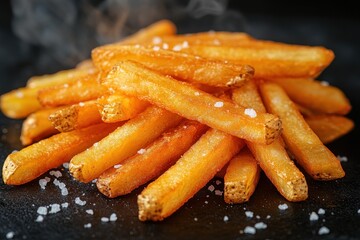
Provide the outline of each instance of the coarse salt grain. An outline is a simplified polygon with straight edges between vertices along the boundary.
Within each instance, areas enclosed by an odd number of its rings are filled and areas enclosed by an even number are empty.
[[[342,156],[338,155],[337,158],[338,158],[340,162],[347,162],[348,160],[349,159],[345,156]]]
[[[310,216],[309,220],[312,221],[316,221],[320,218],[319,217],[315,212],[312,212],[310,215]]]
[[[43,222],[44,218],[42,215],[38,215],[35,221],[36,222]]]
[[[62,208],[67,208],[69,205],[69,203],[67,202],[63,203],[61,205]]]
[[[225,222],[229,221],[229,217],[228,216],[224,216],[223,221]]]
[[[163,43],[162,48],[166,50],[167,48],[168,50],[169,46],[167,43]]]
[[[109,220],[113,222],[117,220],[117,215],[114,213],[113,212],[110,216]]]
[[[246,217],[251,218],[253,218],[254,213],[251,211],[245,211],[245,213]]]
[[[279,204],[278,207],[280,210],[284,210],[288,209],[288,205],[285,203],[283,204]]]
[[[322,215],[325,214],[325,210],[323,208],[319,208],[318,210],[318,214]]]
[[[215,184],[216,182],[216,185],[220,185],[221,183],[221,181],[220,180],[216,180]]]
[[[102,217],[101,220],[101,222],[109,222],[109,218],[105,217]]]
[[[219,108],[220,108],[224,106],[224,103],[220,101],[216,102],[214,105],[214,107]]]
[[[198,221],[198,217],[197,219],[195,216],[194,221]]]
[[[117,164],[113,166],[116,170],[117,169],[121,167],[123,165],[119,164]]]
[[[267,228],[267,224],[266,224],[263,222],[259,222],[257,223],[253,226],[257,229],[266,229]]]
[[[260,219],[260,216],[258,215],[256,215],[256,219]]]
[[[160,44],[162,41],[163,40],[159,37],[157,36],[152,39],[153,44]]]
[[[88,224],[84,224],[84,228],[91,228],[92,226],[92,224],[90,223],[86,223]]]
[[[68,194],[68,189],[67,188],[63,188],[62,190],[61,188],[61,195],[63,196],[67,196]]]
[[[60,185],[60,181],[58,179],[54,179],[53,183],[55,186],[59,186]]]
[[[325,81],[321,81],[320,84],[324,86],[329,86],[330,85],[329,82]]]
[[[199,96],[201,94],[199,92],[195,92],[194,94],[195,96]]]
[[[91,181],[93,182],[91,183],[96,183],[97,181],[97,179],[95,179]]]
[[[182,48],[189,48],[189,45],[187,41],[184,41],[182,44]]]
[[[360,214],[360,209],[358,209],[357,213]]]
[[[41,189],[45,189],[48,182],[47,183],[46,179],[41,179],[39,180],[39,184],[41,188]]]
[[[63,163],[62,166],[66,169],[70,168],[69,167],[69,163],[67,162]]]
[[[160,49],[160,47],[158,46],[154,46],[153,49],[155,51],[159,51]]]
[[[60,205],[58,204],[52,204],[51,203],[50,208],[49,214],[53,214],[59,212],[60,210]]]
[[[95,212],[91,209],[87,209],[86,212],[88,214],[93,215],[94,213]]]
[[[244,114],[250,116],[248,117],[254,118],[258,115],[257,114],[255,110],[251,108],[247,108],[244,110]]]
[[[37,209],[37,213],[40,215],[47,215],[47,207],[42,206]]]
[[[82,102],[78,102],[80,103],[78,104],[81,108],[82,107],[86,105]]]
[[[57,178],[61,177],[62,175],[63,174],[59,171],[56,171],[52,170],[48,173],[51,175]]]
[[[19,91],[15,91],[17,92],[15,94],[17,98],[23,98],[24,96],[23,92]]]
[[[223,191],[219,190],[215,190],[215,195],[220,196],[224,195],[223,194]]]
[[[211,184],[208,188],[209,191],[213,192],[215,189],[216,188],[212,185]]]
[[[319,235],[329,234],[330,232],[329,228],[328,228],[324,226],[323,226],[319,229],[318,234]]]
[[[208,201],[204,201],[205,204],[208,204]],[[360,209],[359,210],[360,212]],[[359,213],[359,212],[358,211],[358,213]]]
[[[180,45],[175,45],[172,50],[175,51],[181,51],[182,50],[182,46]]]
[[[143,154],[147,151],[146,150],[142,148],[136,152],[139,154]]]
[[[7,239],[12,239],[14,236],[15,235],[13,231],[11,231],[7,233],[6,236]]]
[[[75,203],[81,206],[84,206],[86,203],[86,201],[83,201],[78,197],[75,198]]]
[[[266,219],[270,219],[271,217],[272,216],[268,215],[267,214]]]
[[[100,144],[97,142],[92,145],[95,147],[96,147]]]
[[[244,233],[247,234],[255,234],[256,233],[256,229],[255,228],[250,226],[246,226],[244,230]]]

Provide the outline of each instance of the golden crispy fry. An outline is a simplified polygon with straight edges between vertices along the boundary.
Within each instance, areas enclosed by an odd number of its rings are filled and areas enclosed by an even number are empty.
[[[271,48],[273,47],[263,48],[235,47],[217,46],[206,46],[196,45],[186,48],[181,48],[181,52],[190,53],[202,57],[214,60],[219,60],[237,64],[247,64],[255,68],[255,77],[260,78],[285,77],[316,77],[330,64],[334,57],[333,51],[320,47],[315,47],[287,48]]]
[[[231,159],[227,168],[226,173],[224,177],[224,199],[226,203],[242,203],[248,201],[254,192],[260,177],[260,168],[251,153],[247,150],[243,150],[237,155]]]
[[[94,67],[89,67],[87,68],[78,68],[60,71],[56,73],[47,75],[39,76],[35,76],[30,78],[27,83],[27,87],[32,88],[41,88],[52,87],[58,85],[69,84],[77,81],[84,78],[92,77],[96,77],[98,73]]]
[[[342,116],[330,115],[312,115],[314,116],[309,116],[305,118],[306,122],[319,138],[325,144],[329,143],[346,134],[351,131],[354,127],[354,123],[352,120]]]
[[[305,200],[308,196],[308,189],[305,177],[289,157],[285,149],[281,138],[279,138],[269,145],[258,144],[246,141],[248,147],[269,179],[281,194],[283,196],[289,201],[300,201]],[[257,90],[257,87],[253,81],[249,81],[241,88],[233,90],[232,98],[234,102],[245,107],[251,107],[258,112],[265,112],[265,108],[263,104],[260,96]]]
[[[66,84],[58,86],[52,88],[48,88],[41,90],[38,95],[38,99],[41,105],[48,107],[55,107],[59,106],[76,104],[77,103],[96,99],[103,95],[107,93],[107,89],[102,86],[98,83],[96,79],[91,79],[84,81],[85,80],[78,81],[72,84]]]
[[[18,119],[23,118],[36,111],[42,108],[42,107],[37,99],[38,88],[28,89],[30,88],[20,88],[1,95],[0,102],[1,109],[4,114],[8,117]]]
[[[103,83],[108,87],[130,96],[134,96],[147,101],[176,113],[188,119],[195,120],[214,128],[228,133],[241,138],[260,143],[270,143],[277,138],[281,128],[281,123],[278,118],[270,114],[257,114],[257,116],[250,116],[245,113],[245,109],[230,102],[227,102],[199,90],[187,83],[174,80],[170,77],[166,77],[145,68],[140,64],[133,62],[127,61],[115,66]]]
[[[176,211],[198,191],[205,186],[208,181],[213,178],[218,171],[240,150],[243,145],[242,141],[230,135],[214,129],[209,129],[176,163],[157,179],[146,187],[138,197],[139,217],[141,221],[151,220],[156,221],[162,220]]]
[[[140,100],[134,97],[128,97],[123,95],[117,94],[112,94],[114,95],[104,96],[97,99],[97,105],[103,122],[108,122],[108,123],[128,120],[134,117],[138,114],[145,110],[150,105],[147,101]]]
[[[82,182],[88,182],[98,177],[109,168],[120,163],[129,157],[133,155],[141,148],[145,146],[154,140],[163,132],[169,128],[176,126],[181,121],[181,117],[165,110],[155,107],[149,107],[147,110],[132,119],[87,150],[75,156],[71,159],[69,169],[74,178]]]
[[[293,101],[313,111],[321,113],[334,114],[340,114],[345,115],[351,110],[351,106],[349,101],[343,92],[339,88],[325,84],[322,82],[311,79],[301,78],[273,78],[267,80],[276,83],[282,87]]]
[[[52,135],[58,133],[58,132],[53,126],[49,120],[49,116],[54,112],[60,110],[58,109],[43,109],[29,115],[24,121],[22,125],[22,127],[20,139],[23,145],[28,145],[43,139]]]
[[[76,129],[80,129],[92,125],[97,124],[102,122],[100,114],[97,106],[96,99],[91,101],[83,102],[66,107],[62,108],[59,110],[52,113],[49,117],[49,119],[54,127],[61,132],[67,132],[72,131]]]
[[[4,183],[11,185],[18,185],[26,183],[36,178],[50,169],[54,168],[67,161],[74,155],[84,150],[107,135],[115,129],[119,124],[104,124],[95,125],[87,128],[66,133],[60,133],[51,137],[29,146],[17,152],[11,153],[6,159],[2,171]]]
[[[177,127],[168,131],[146,148],[145,148],[144,153],[139,153],[123,161],[120,168],[110,168],[99,177],[97,181],[97,186],[100,192],[101,192],[108,197],[112,198],[129,193],[136,188],[159,176],[161,174],[177,161],[182,154],[188,150],[207,129],[206,126],[194,121],[186,121]]]
[[[124,60],[132,60],[141,63],[145,66],[164,75],[169,75],[175,78],[189,82],[193,82],[201,84],[219,87],[238,87],[244,84],[244,82],[252,78],[254,73],[254,69],[248,65],[242,65],[226,64],[222,62],[209,60],[189,54],[153,48],[154,49],[137,46],[107,46],[97,48],[92,51],[92,57],[96,66],[104,72],[108,72],[112,68],[114,64]]]
[[[295,157],[297,161],[306,171],[310,175],[317,180],[330,180],[344,177],[345,174],[341,166],[340,162],[336,157],[320,140],[305,121],[295,105],[289,98],[281,87],[273,83],[265,82],[260,87],[263,99],[267,108],[270,112],[278,115],[281,119],[283,123],[283,130],[282,135],[289,149]]]

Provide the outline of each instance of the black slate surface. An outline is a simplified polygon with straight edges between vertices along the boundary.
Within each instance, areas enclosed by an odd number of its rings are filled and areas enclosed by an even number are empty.
[[[308,178],[309,192],[308,200],[298,203],[287,202],[263,175],[253,196],[248,203],[239,205],[226,205],[221,197],[206,189],[210,184],[222,191],[222,184],[213,180],[183,207],[165,221],[157,223],[137,221],[137,213],[136,196],[144,187],[127,196],[109,200],[98,192],[93,184],[82,184],[73,180],[66,169],[58,168],[64,175],[58,179],[65,183],[69,191],[69,196],[62,196],[59,190],[52,182],[55,178],[47,173],[41,177],[47,176],[52,179],[44,191],[39,188],[38,179],[26,185],[17,187],[7,186],[0,180],[0,239],[6,239],[6,233],[14,232],[14,239],[179,239],[360,239],[360,168],[359,131],[357,127],[353,132],[328,146],[336,155],[347,156],[348,160],[342,164],[347,176],[340,180],[325,182],[316,182]],[[253,14],[245,16],[244,29],[255,37],[301,44],[323,45],[334,50],[336,58],[332,65],[322,74],[321,79],[342,88],[349,97],[353,105],[353,110],[349,116],[359,125],[359,110],[360,104],[358,95],[360,91],[359,71],[360,41],[358,29],[359,21],[345,18],[335,19],[328,17],[280,17]],[[19,140],[21,121],[8,119],[1,115],[0,120],[0,166],[10,151],[22,149]],[[36,72],[30,63],[15,62],[9,67],[1,67],[1,94],[15,87],[21,86],[27,78]],[[48,214],[40,224],[36,222],[38,207],[57,203],[59,204],[69,202],[69,207],[55,214]],[[240,231],[261,221],[267,224],[267,228],[257,231],[255,235],[244,234]],[[308,217],[312,211],[317,212],[320,207],[326,211],[317,221],[311,222]],[[118,218],[116,222],[102,223],[100,217],[108,217],[115,212]],[[12,35],[5,35],[8,37],[7,46],[20,52]],[[181,31],[196,30],[196,22],[181,25]],[[330,228],[330,234],[319,236],[317,231],[323,226]],[[76,196],[86,201],[85,207],[74,204]],[[278,210],[278,205],[285,203],[290,207],[285,211]],[[246,218],[245,213],[246,209],[255,213],[253,218]],[[12,56],[3,54],[1,59],[3,63]],[[92,208],[94,215],[89,215],[85,211]],[[91,223],[92,228],[83,228],[87,223]],[[8,34],[3,28],[2,34]],[[230,220],[224,221],[225,215]],[[6,41],[2,38],[2,43]]]

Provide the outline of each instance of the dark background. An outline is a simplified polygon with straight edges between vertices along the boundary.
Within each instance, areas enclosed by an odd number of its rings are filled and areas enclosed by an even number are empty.
[[[18,187],[9,187],[0,182],[0,239],[5,238],[6,232],[15,231],[15,239],[63,239],[106,238],[167,239],[171,238],[186,239],[208,239],[215,238],[238,239],[318,239],[317,231],[322,226],[327,226],[331,231],[329,235],[322,236],[321,239],[360,239],[360,215],[357,211],[360,207],[360,186],[359,131],[357,127],[349,134],[328,146],[337,155],[347,156],[349,161],[342,163],[347,175],[344,179],[330,182],[315,182],[308,178],[309,192],[309,199],[301,203],[286,203],[290,206],[286,212],[280,212],[277,207],[281,203],[286,202],[263,175],[254,195],[248,204],[232,206],[224,204],[222,198],[213,194],[204,188],[180,210],[162,223],[140,223],[137,218],[136,195],[141,189],[127,196],[111,200],[100,195],[92,184],[85,185],[73,181],[67,172],[63,170],[64,176],[60,179],[67,184],[70,194],[66,197],[62,197],[54,186],[48,186],[46,191],[40,191],[37,181]],[[188,1],[156,1],[156,9],[151,9],[145,4],[139,6],[146,6],[150,15],[149,19],[142,18],[143,10],[125,24],[124,35],[129,34],[154,21],[165,17],[174,20],[181,32],[190,32],[214,30],[245,31],[257,38],[307,45],[322,45],[333,50],[336,56],[334,61],[319,78],[343,89],[352,102],[353,110],[349,115],[358,125],[360,118],[359,109],[360,77],[360,20],[356,8],[345,1],[329,2],[316,2],[292,1],[285,4],[281,1],[229,1],[225,10],[220,13],[199,15],[194,11],[187,9]],[[68,34],[74,38],[60,39],[60,47],[54,48],[22,38],[12,28],[14,16],[10,1],[0,1],[0,94],[22,86],[30,76],[49,73],[72,67],[82,59],[89,57],[90,49],[103,42],[86,37],[95,33],[91,26],[81,23],[84,12],[78,11],[79,26],[88,29],[80,34],[70,28]],[[0,150],[0,164],[10,152],[21,147],[19,140],[21,121],[11,120],[0,114],[1,135]],[[69,208],[57,214],[46,216],[43,223],[35,223],[37,207],[61,202],[70,202]],[[259,230],[255,236],[238,233],[247,226],[252,226],[261,220],[269,226],[264,230]],[[309,214],[313,211],[317,211],[321,206],[327,213],[316,222],[309,222]],[[99,217],[109,216],[113,212],[117,212],[118,222],[102,224]],[[81,54],[62,54],[72,44],[82,49]],[[76,206],[73,201],[77,195],[88,202],[85,207]],[[253,211],[260,219],[247,219],[244,214],[244,209]],[[89,2],[93,6],[100,6],[102,1],[77,1],[78,10],[83,2]],[[94,216],[86,215],[85,210],[91,208],[95,211]],[[92,223],[92,229],[83,229],[85,223]],[[223,222],[223,216],[229,216],[229,222]],[[214,181],[210,183],[220,190],[222,185],[217,186]],[[266,219],[266,215],[271,215],[271,219]],[[132,6],[132,12],[138,6]]]

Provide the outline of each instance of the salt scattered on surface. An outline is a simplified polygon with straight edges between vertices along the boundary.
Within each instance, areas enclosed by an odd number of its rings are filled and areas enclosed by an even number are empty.
[[[92,224],[90,223],[86,223],[88,224],[84,224],[84,228],[91,228]]]
[[[257,229],[266,229],[267,228],[267,224],[266,224],[262,222],[259,222],[257,223],[253,226]]]
[[[178,44],[179,45],[175,45],[172,49],[174,51],[181,51],[182,50],[182,46]]]
[[[155,51],[159,51],[160,49],[160,47],[158,46],[154,46],[153,49]]]
[[[161,38],[157,36],[152,39],[153,44],[160,44],[162,42],[162,38]]]
[[[208,188],[209,191],[213,192],[215,189],[216,188],[212,185],[211,184]]]
[[[219,108],[220,108],[224,106],[224,103],[220,101],[216,102],[214,105],[214,107]]]
[[[224,195],[223,194],[223,191],[219,190],[215,190],[215,195],[220,196]]]
[[[39,183],[41,189],[45,189],[48,182],[48,181],[45,180],[47,179],[41,179],[40,178]]]
[[[117,220],[117,215],[114,213],[113,212],[110,216],[109,220],[113,222]]]
[[[63,203],[61,205],[62,208],[67,208],[69,205],[69,203],[67,202]]]
[[[225,222],[229,221],[229,217],[228,216],[224,216],[223,221]]]
[[[253,218],[254,213],[251,211],[245,211],[245,213],[246,217],[251,218]]]
[[[34,221],[37,222],[43,222],[44,218],[42,215],[38,215],[36,220]]]
[[[319,217],[315,212],[312,212],[310,215],[310,216],[309,220],[312,221],[316,221],[320,218]]]
[[[62,166],[66,169],[70,168],[69,167],[69,163],[67,162],[63,163]]]
[[[123,165],[119,164],[117,164],[113,166],[115,167],[113,168],[117,169],[121,167]]]
[[[331,233],[330,232],[330,231],[327,227],[323,226],[319,229],[318,234],[319,235],[323,235]]]
[[[279,204],[278,207],[280,210],[284,210],[288,209],[288,205],[285,203],[283,204]]]
[[[199,92],[195,92],[194,94],[195,96],[199,96],[201,94]]]
[[[358,209],[357,213],[360,214],[360,209]]]
[[[338,155],[337,158],[338,158],[340,162],[347,162],[348,160],[349,159],[345,156],[342,156]]]
[[[221,181],[220,180],[216,180],[215,184],[216,182],[216,185],[220,185],[221,183]]]
[[[247,234],[255,234],[256,233],[256,229],[255,228],[250,226],[246,226],[244,230],[244,233]]]
[[[271,217],[272,216],[268,215],[267,214],[266,219],[270,219]]]
[[[105,217],[102,217],[101,220],[101,222],[109,222],[109,218]]]
[[[91,209],[87,209],[86,212],[87,213],[91,215],[95,214],[93,213],[95,212]]]
[[[40,215],[47,215],[47,207],[41,206],[37,209],[37,213]]]
[[[68,189],[67,188],[63,188],[62,190],[61,188],[61,194],[64,196],[68,195]]]
[[[83,201],[78,197],[75,198],[75,203],[81,206],[84,206],[86,203],[86,201]]]
[[[146,150],[142,148],[136,152],[139,154],[143,154],[147,151]]]
[[[324,86],[329,86],[330,85],[329,82],[325,81],[321,81],[320,84]]]
[[[254,118],[258,115],[257,114],[255,110],[251,108],[247,108],[244,110],[244,114],[250,116],[248,117]]]
[[[260,216],[258,215],[256,215],[256,219],[260,219]]]
[[[325,214],[325,210],[323,208],[319,208],[318,210],[318,214],[322,215]]]
[[[198,221],[198,217],[197,219],[195,216],[194,221]]]
[[[13,231],[11,231],[7,233],[6,236],[7,239],[12,239],[14,236],[15,235]]]
[[[169,46],[167,43],[163,43],[162,48],[166,50],[167,48],[168,50]]]
[[[50,207],[51,208],[49,212],[49,214],[53,214],[58,212],[62,209],[60,209],[60,205],[58,204],[51,204]]]

